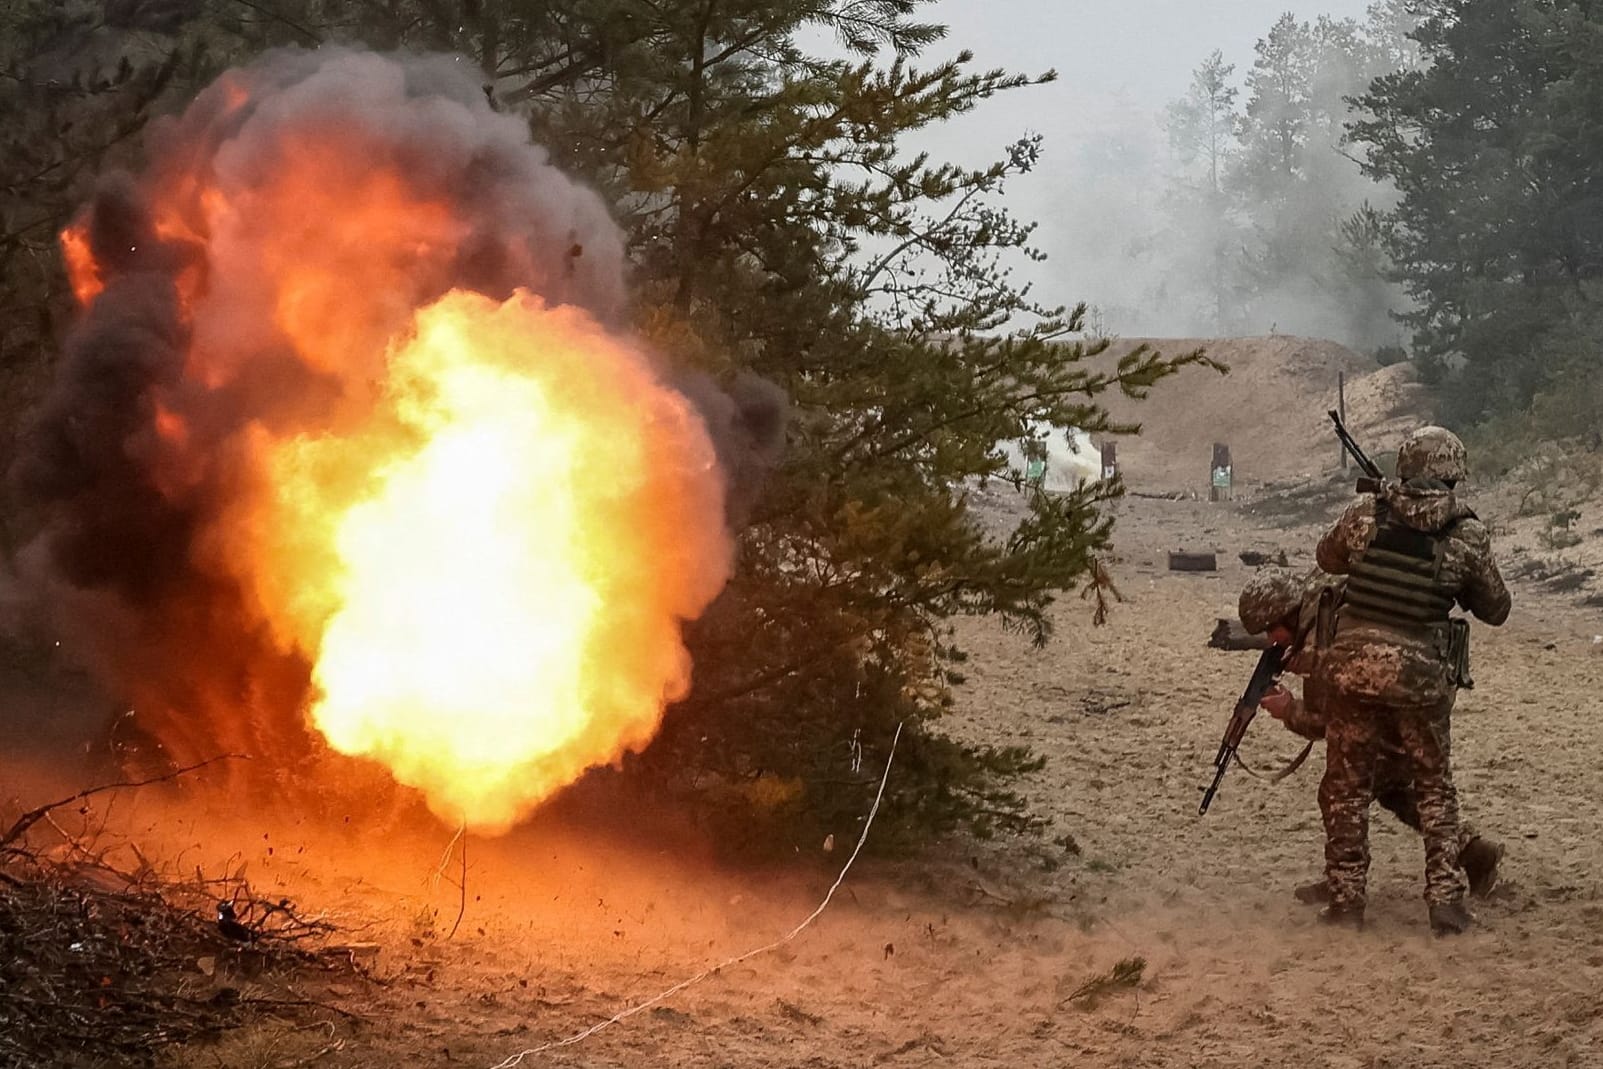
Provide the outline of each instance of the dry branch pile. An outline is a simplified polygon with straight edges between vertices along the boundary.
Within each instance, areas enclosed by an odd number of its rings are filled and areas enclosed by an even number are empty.
[[[155,895],[96,891],[43,878],[15,879],[0,890],[0,1065],[150,1066],[163,1046],[217,1033],[238,1022],[241,1012],[237,990],[198,983],[196,961],[229,950],[216,928],[195,915],[174,909]]]
[[[70,1069],[155,1066],[164,1047],[213,1037],[266,1013],[299,1020],[351,1014],[286,992],[289,984],[311,972],[350,972],[350,955],[317,949],[335,929],[321,919],[302,917],[289,901],[258,898],[238,870],[211,879],[198,871],[183,879],[159,874],[142,861],[138,873],[122,872],[109,863],[105,846],[67,831],[52,815],[61,806],[80,804],[100,788],[25,814],[0,836],[0,1068],[49,1066]],[[33,841],[46,829],[60,841],[36,846]]]

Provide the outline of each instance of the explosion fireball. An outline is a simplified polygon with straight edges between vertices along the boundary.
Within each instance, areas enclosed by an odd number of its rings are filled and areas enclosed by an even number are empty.
[[[379,760],[445,820],[501,831],[586,771],[644,747],[691,677],[680,625],[704,611],[730,574],[726,496],[758,442],[748,412],[703,385],[674,384],[640,345],[607,324],[621,301],[622,240],[599,200],[552,169],[517,119],[496,113],[450,59],[402,59],[334,50],[281,53],[223,78],[151,137],[148,173],[108,181],[62,242],[84,319],[70,340],[67,366],[18,472],[49,520],[27,555],[60,618],[177,760],[224,748],[283,751],[307,722],[338,752]]]
[[[506,826],[527,806],[654,735],[665,702],[683,696],[690,676],[677,621],[698,615],[722,585],[729,553],[720,518],[722,488],[711,443],[689,402],[655,382],[640,355],[570,309],[552,309],[521,293],[502,305],[473,294],[453,293],[418,313],[416,333],[391,352],[383,395],[367,425],[344,435],[295,439],[269,452],[275,495],[267,531],[313,532],[315,546],[266,554],[285,570],[265,578],[271,589],[293,590],[300,605],[274,609],[316,653],[314,723],[337,750],[380,758],[402,783],[422,788],[438,813],[479,826]]]

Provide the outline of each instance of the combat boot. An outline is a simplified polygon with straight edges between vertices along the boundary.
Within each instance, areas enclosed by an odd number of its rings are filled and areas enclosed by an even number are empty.
[[[1478,897],[1484,897],[1490,894],[1498,883],[1498,865],[1505,851],[1505,846],[1477,835],[1465,844],[1459,855],[1459,863],[1466,875],[1470,892]]]
[[[1336,927],[1345,927],[1356,931],[1364,928],[1364,905],[1344,905],[1333,902],[1321,910],[1318,916],[1319,922]]]
[[[1429,919],[1431,930],[1438,936],[1464,933],[1472,926],[1474,917],[1461,902],[1429,903]]]
[[[1298,901],[1305,904],[1321,904],[1330,902],[1330,894],[1328,882],[1323,879],[1299,886],[1294,889],[1294,898]]]

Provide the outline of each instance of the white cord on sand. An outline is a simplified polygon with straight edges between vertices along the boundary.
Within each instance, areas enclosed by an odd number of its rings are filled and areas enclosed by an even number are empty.
[[[510,1069],[521,1064],[525,1058],[551,1050],[576,1044],[604,1029],[639,1013],[702,981],[712,974],[778,948],[794,939],[823,913],[840,887],[864,845],[882,800],[902,727],[900,722],[896,729],[881,781],[857,844],[831,887],[815,910],[786,934],[770,943],[713,965],[650,998],[588,1028],[563,1039],[549,1042],[518,1053],[495,1065],[492,1069]]]

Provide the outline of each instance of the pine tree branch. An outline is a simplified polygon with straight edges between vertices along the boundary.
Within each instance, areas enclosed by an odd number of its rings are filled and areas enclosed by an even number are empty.
[[[256,0],[231,0],[229,1],[265,16],[270,20],[285,26],[302,36],[309,44],[316,45],[322,43],[321,35],[275,9]]]

